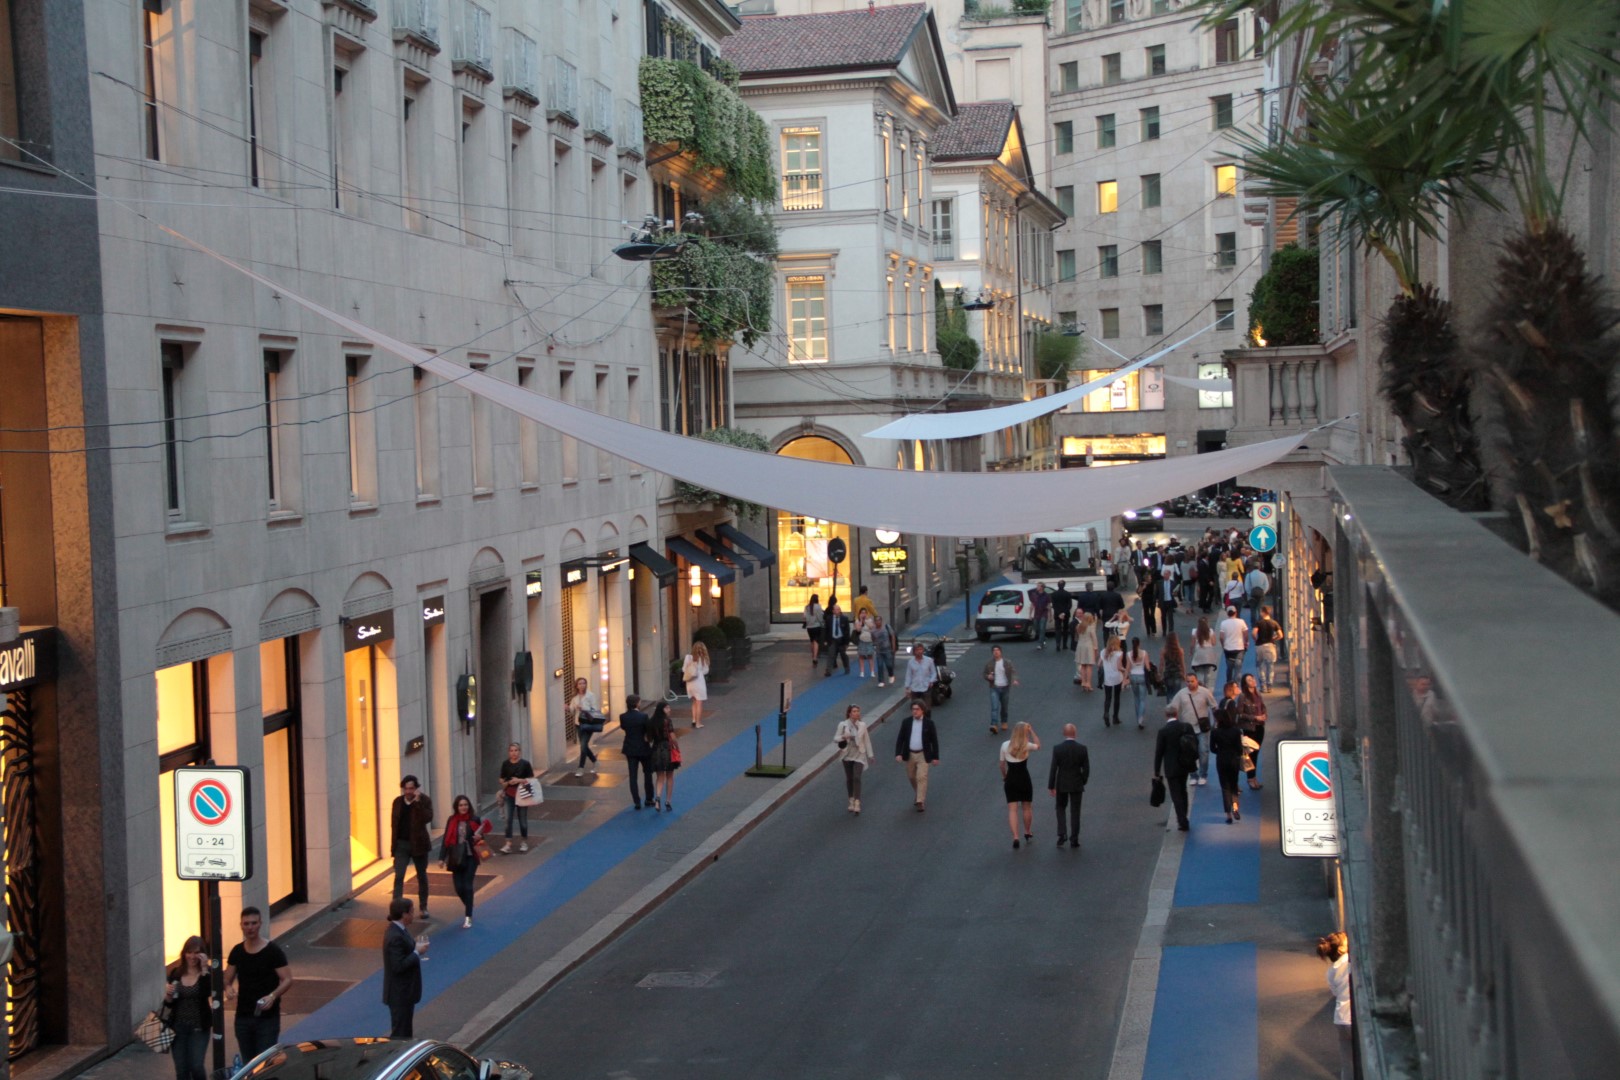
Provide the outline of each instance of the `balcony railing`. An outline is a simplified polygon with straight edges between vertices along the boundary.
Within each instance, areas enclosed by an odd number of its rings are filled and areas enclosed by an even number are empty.
[[[517,30],[509,27],[502,30],[503,55],[502,68],[503,94],[524,97],[533,105],[539,102],[539,65],[537,42]]]
[[[438,17],[438,0],[394,0],[393,25],[397,34],[405,34],[435,48],[440,44]]]
[[[616,141],[620,153],[633,155],[639,157],[644,154],[645,140],[642,108],[639,104],[626,100],[619,100],[617,107],[617,134]]]
[[[1358,1032],[1365,1076],[1518,1080],[1612,1075],[1620,1055],[1619,849],[1612,838],[1620,744],[1613,736],[1614,697],[1609,676],[1620,653],[1620,617],[1505,542],[1473,517],[1452,511],[1388,468],[1340,467],[1329,470],[1321,534],[1330,550],[1337,605],[1325,626],[1292,625],[1293,659],[1333,672],[1325,707],[1307,726],[1330,741]],[[1318,569],[1294,558],[1287,571],[1297,577]]]
[[[578,124],[580,117],[578,79],[577,69],[570,63],[554,55],[548,62],[547,94],[546,103],[548,119],[558,119],[570,124]]]
[[[452,7],[452,65],[458,69],[473,68],[487,78],[492,77],[494,69],[492,17],[491,13],[470,0],[454,0]]]
[[[610,87],[594,79],[586,79],[583,84],[584,96],[584,125],[586,135],[609,143],[613,142],[615,121],[614,99]]]

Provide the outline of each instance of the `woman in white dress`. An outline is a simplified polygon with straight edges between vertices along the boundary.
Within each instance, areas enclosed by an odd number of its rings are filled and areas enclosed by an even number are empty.
[[[1074,658],[1077,668],[1076,682],[1082,686],[1084,692],[1093,692],[1093,668],[1097,661],[1098,645],[1096,631],[1097,620],[1095,614],[1088,612],[1080,612],[1075,630],[1076,642]]]
[[[700,641],[693,644],[691,653],[686,656],[683,666],[683,676],[691,703],[691,722],[694,729],[703,728],[702,718],[703,708],[707,698],[706,677],[710,669],[710,656],[706,646]]]

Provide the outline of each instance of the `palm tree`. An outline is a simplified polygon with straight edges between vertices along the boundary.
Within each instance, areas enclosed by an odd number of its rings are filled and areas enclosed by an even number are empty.
[[[1271,142],[1249,135],[1237,136],[1245,148],[1244,171],[1264,194],[1296,198],[1299,213],[1336,218],[1342,230],[1389,264],[1400,290],[1385,316],[1382,330],[1381,387],[1407,433],[1404,442],[1417,484],[1460,510],[1478,510],[1487,506],[1488,490],[1470,407],[1473,373],[1461,359],[1450,302],[1420,276],[1419,253],[1423,238],[1439,238],[1446,211],[1458,212],[1467,198],[1490,198],[1482,182],[1489,163],[1476,131],[1455,122],[1451,103],[1425,106],[1394,86],[1372,90],[1339,78],[1301,89],[1309,126],[1303,137]]]

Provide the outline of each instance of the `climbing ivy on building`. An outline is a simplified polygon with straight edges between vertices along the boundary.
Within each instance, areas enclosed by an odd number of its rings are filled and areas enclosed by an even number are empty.
[[[699,165],[723,173],[725,186],[744,198],[769,203],[775,198],[775,177],[771,144],[767,125],[722,78],[736,71],[728,65],[716,78],[691,61],[644,56],[640,63],[640,87],[646,139],[651,144],[672,144],[692,155]]]

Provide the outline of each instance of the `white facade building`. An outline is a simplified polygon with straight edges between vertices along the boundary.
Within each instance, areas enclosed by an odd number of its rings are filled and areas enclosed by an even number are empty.
[[[1057,321],[1085,327],[1085,376],[1101,374],[1135,358],[1211,325],[1217,326],[1155,365],[1096,392],[1056,420],[1065,465],[1105,464],[1221,449],[1232,421],[1232,393],[1173,381],[1227,378],[1221,355],[1246,337],[1248,296],[1261,272],[1265,201],[1249,207],[1240,190],[1239,149],[1229,135],[1238,129],[1260,130],[1263,74],[1251,16],[1246,14],[1212,30],[1199,27],[1201,13],[1172,0],[1070,0],[1050,42],[1050,106],[1053,195],[1070,219],[1057,238],[1058,279],[1053,304]]]
[[[359,321],[525,387],[637,423],[654,417],[657,373],[644,267],[611,258],[622,220],[650,204],[638,136],[626,137],[644,39],[637,8],[573,0],[543,5],[436,0],[401,5],[339,0],[226,4],[167,0],[93,5],[86,33],[101,214],[114,565],[96,569],[115,583],[127,854],[128,931],[122,956],[137,1014],[158,998],[164,963],[200,924],[199,887],[174,876],[172,769],[208,759],[252,768],[257,874],[225,899],[270,908],[336,902],[389,867],[389,807],[403,773],[417,774],[444,818],[456,793],[489,799],[507,743],[516,740],[539,768],[566,760],[565,687],[579,674],[613,707],[629,692],[662,692],[657,580],[633,559],[659,547],[656,476],[507,414],[378,350],[156,229],[162,222]]]

